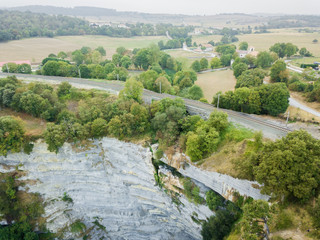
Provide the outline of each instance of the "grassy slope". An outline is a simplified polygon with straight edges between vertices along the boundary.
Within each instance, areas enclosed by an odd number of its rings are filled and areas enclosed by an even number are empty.
[[[45,121],[38,118],[35,118],[25,113],[19,113],[12,110],[8,109],[5,108],[0,111],[0,117],[5,116],[11,116],[20,120],[24,123],[24,127],[27,136],[37,136],[42,135],[46,128],[46,123]]]

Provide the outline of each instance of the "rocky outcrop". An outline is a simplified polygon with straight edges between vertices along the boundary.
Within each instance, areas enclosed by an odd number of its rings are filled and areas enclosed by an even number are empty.
[[[8,171],[16,165],[23,164],[20,168],[28,173],[21,179],[26,180],[36,180],[33,185],[26,185],[28,191],[40,193],[46,202],[45,215],[49,229],[56,232],[65,228],[79,218],[89,228],[93,228],[90,234],[93,240],[102,237],[110,239],[201,239],[200,231],[201,227],[190,218],[196,212],[198,219],[205,219],[213,214],[205,205],[195,205],[189,202],[182,196],[179,200],[183,203],[177,206],[172,202],[171,198],[155,185],[154,174],[154,168],[151,161],[151,152],[142,146],[123,142],[109,138],[105,138],[100,141],[95,141],[90,149],[79,151],[75,151],[70,144],[65,144],[58,154],[48,152],[46,144],[42,143],[36,143],[33,152],[29,155],[21,153],[11,154],[6,157],[0,157],[0,162],[4,167],[0,167],[0,172]],[[65,192],[74,202],[72,204],[61,200]],[[64,239],[76,237],[70,232],[66,231]],[[104,226],[106,231],[96,226],[95,221]]]
[[[211,172],[200,169],[193,165],[191,163],[190,159],[185,154],[175,151],[174,154],[166,155],[160,160],[174,168],[183,175],[197,181],[202,184],[208,188],[213,190],[223,196],[227,199],[232,200],[234,192],[238,192],[240,195],[245,196],[251,197],[254,199],[260,199],[267,200],[271,197],[261,194],[258,183],[252,181],[237,179],[232,177],[228,175],[222,174],[215,172]]]

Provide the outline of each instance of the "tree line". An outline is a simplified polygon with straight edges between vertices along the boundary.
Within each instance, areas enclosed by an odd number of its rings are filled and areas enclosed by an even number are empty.
[[[88,21],[73,17],[58,15],[50,15],[39,13],[12,11],[0,10],[0,19],[1,23],[0,30],[0,41],[18,40],[23,38],[40,37],[48,37],[74,35],[101,35],[113,37],[153,36],[165,36],[167,30],[173,38],[179,39],[188,37],[188,33],[193,30],[193,26],[174,26],[171,24],[155,24],[157,25],[140,23],[134,24],[126,24],[126,28],[115,26],[109,26],[105,25],[100,27],[99,26],[91,27]]]

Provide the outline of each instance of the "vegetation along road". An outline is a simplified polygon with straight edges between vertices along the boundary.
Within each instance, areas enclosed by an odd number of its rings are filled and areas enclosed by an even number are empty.
[[[124,84],[119,82],[113,81],[96,81],[77,78],[72,78],[49,76],[16,74],[0,73],[0,77],[6,77],[12,75],[16,75],[19,79],[27,81],[46,81],[52,83],[58,83],[66,81],[76,87],[81,88],[92,88],[104,90],[108,91],[112,93],[117,93],[124,88]],[[251,115],[223,109],[218,110],[228,113],[230,120],[235,123],[251,129],[257,131],[262,131],[265,137],[273,139],[281,138],[292,130],[261,118],[255,115]],[[198,114],[204,117],[209,116],[212,111],[217,109],[210,104],[203,103],[201,102],[188,99],[184,99],[186,106],[188,110],[191,114]],[[166,97],[175,98],[176,96],[165,94],[161,94],[147,90],[144,90],[143,96],[146,103],[150,103],[152,100],[159,100]]]

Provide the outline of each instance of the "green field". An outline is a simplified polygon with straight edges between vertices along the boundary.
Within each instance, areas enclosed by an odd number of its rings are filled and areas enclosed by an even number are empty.
[[[300,65],[304,63],[305,64],[313,64],[315,62],[320,62],[320,58],[318,57],[307,57],[309,58],[304,58],[292,60],[290,63],[296,66],[300,67]]]
[[[212,52],[210,53],[202,54],[204,53],[197,53],[186,51],[182,49],[174,49],[172,50],[164,50],[164,52],[165,52],[173,57],[177,60],[183,63],[183,67],[184,69],[188,69],[190,68],[192,63],[196,60],[200,60],[201,58],[210,56]],[[207,58],[210,63],[211,58]]]
[[[250,34],[238,35],[239,41],[235,44],[238,44],[243,41],[248,42],[249,46],[255,47],[255,50],[260,51],[268,50],[272,45],[278,42],[290,42],[296,45],[300,48],[305,47],[315,56],[320,56],[320,43],[315,44],[311,42],[315,39],[318,39],[320,42],[320,33],[317,32],[313,33],[300,33],[294,29],[276,29],[271,31],[270,29],[271,33],[259,34]],[[210,36],[194,36],[193,39],[198,43],[205,43],[211,40],[216,42],[220,40],[222,36],[220,35],[214,35]]]
[[[84,46],[88,46],[92,48],[95,48],[102,45],[107,51],[107,57],[110,58],[114,54],[117,47],[123,46],[129,49],[146,47],[153,43],[158,43],[158,41],[167,39],[164,37],[144,37],[122,38],[114,38],[103,36],[62,36],[64,37],[48,38],[35,38],[12,41],[0,43],[0,61],[29,60],[33,62],[39,62],[51,53],[55,53],[56,54],[61,51],[70,52],[80,48]]]
[[[225,92],[230,90],[234,90],[235,84],[236,84],[236,80],[234,76],[233,75],[233,71],[231,70],[221,70],[223,71],[207,72],[209,73],[198,74],[198,80],[194,83],[197,85],[201,87],[203,91],[205,97],[211,104],[213,96],[220,91]]]

